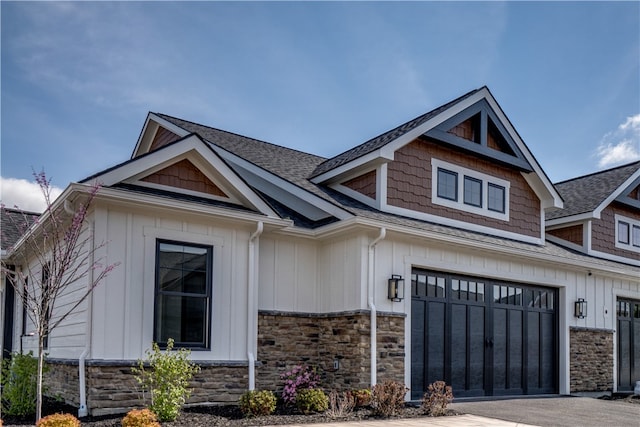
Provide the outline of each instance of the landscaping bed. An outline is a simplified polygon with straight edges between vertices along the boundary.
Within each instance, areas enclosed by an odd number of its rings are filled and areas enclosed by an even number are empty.
[[[176,421],[160,423],[164,426],[184,426],[197,427],[220,426],[257,426],[278,425],[323,423],[341,421],[353,421],[379,419],[371,415],[371,411],[366,408],[357,409],[348,416],[334,419],[325,413],[304,415],[293,410],[279,405],[273,415],[250,418],[244,418],[238,406],[232,405],[225,406],[210,406],[185,408]],[[121,427],[121,421],[125,414],[96,417],[89,417],[81,418],[82,426],[93,427]],[[43,416],[59,412],[77,415],[77,408],[55,401],[47,400],[43,408]],[[420,408],[407,405],[396,418],[412,418],[425,416]],[[33,425],[33,418],[24,419],[5,417],[3,426],[8,427],[20,425]],[[448,410],[447,415],[459,415],[456,411]]]

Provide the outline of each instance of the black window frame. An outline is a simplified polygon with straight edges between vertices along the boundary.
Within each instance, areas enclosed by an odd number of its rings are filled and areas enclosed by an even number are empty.
[[[630,245],[630,238],[631,224],[625,221],[618,221],[617,228],[617,242],[625,245]],[[626,237],[626,242],[625,240],[621,240],[622,236],[621,229],[619,228],[623,225],[626,226],[626,232],[624,237]]]
[[[440,198],[457,202],[458,200],[458,173],[453,171],[448,170],[440,167],[438,167],[437,174],[437,196]],[[450,197],[447,195],[441,193],[441,174],[443,174],[454,177],[454,196]]]
[[[27,323],[29,318],[28,309],[27,298],[23,296],[22,301],[22,325],[21,336],[23,337],[29,335],[27,331]],[[29,277],[24,277],[23,290],[25,296],[28,291]]]
[[[482,208],[483,204],[483,181],[479,179],[465,175],[464,174],[463,181],[463,203],[467,205]],[[477,204],[467,200],[467,182],[471,182],[479,185],[479,201]]]
[[[637,225],[633,224],[631,228],[631,242],[632,246],[636,247],[640,247],[640,225]]]
[[[491,211],[502,213],[506,213],[506,189],[504,186],[492,183],[493,182],[488,182],[487,197],[487,209]],[[491,201],[490,192],[492,188],[495,189],[500,189],[502,192],[502,206],[501,210],[494,209],[491,205]]]
[[[211,350],[212,295],[213,269],[213,246],[210,245],[163,239],[156,239],[154,305],[153,339],[158,345],[162,349],[166,348],[168,339],[162,341],[159,331],[159,297],[162,295],[175,296],[179,296],[191,298],[200,298],[204,299],[204,313],[203,336],[201,342],[189,341],[180,341],[174,337],[166,337],[174,339],[174,348],[184,348],[196,351]],[[206,259],[205,294],[184,292],[168,291],[161,290],[160,281],[160,257],[162,244],[175,245],[194,248],[206,249]]]

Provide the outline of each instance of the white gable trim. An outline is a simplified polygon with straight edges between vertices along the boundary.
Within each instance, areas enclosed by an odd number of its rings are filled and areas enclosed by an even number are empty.
[[[197,136],[193,135],[177,143],[171,144],[140,157],[135,158],[129,162],[105,172],[92,178],[105,186],[111,186],[123,182],[130,182],[154,172],[167,166],[175,161],[188,157],[189,152],[194,152],[198,154],[218,171],[235,191],[237,199],[248,204],[260,212],[270,217],[278,217],[277,213],[241,179],[210,147]],[[228,187],[222,190],[229,191]]]
[[[147,116],[145,123],[138,139],[131,158],[134,158],[149,151],[151,143],[157,132],[159,126],[163,127],[181,137],[188,136],[189,132],[158,116],[150,112]]]
[[[626,180],[599,205],[594,211],[594,215],[597,215],[597,218],[599,218],[602,211],[607,207],[624,191],[636,180],[640,178],[640,169],[639,169],[634,173]]]

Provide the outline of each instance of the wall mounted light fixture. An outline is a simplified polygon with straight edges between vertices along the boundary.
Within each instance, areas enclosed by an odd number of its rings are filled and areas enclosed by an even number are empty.
[[[582,298],[578,298],[578,299],[575,303],[575,308],[574,313],[575,317],[579,318],[581,319],[586,317],[587,315],[587,301],[586,301]]]
[[[388,299],[397,302],[401,301],[404,297],[404,280],[401,275],[392,275],[388,282]]]

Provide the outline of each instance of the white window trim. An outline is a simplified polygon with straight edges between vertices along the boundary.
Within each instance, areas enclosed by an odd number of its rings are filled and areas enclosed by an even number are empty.
[[[616,248],[630,251],[640,253],[640,246],[633,246],[633,227],[640,227],[640,220],[630,218],[616,214],[615,217],[615,246]],[[629,243],[627,244],[623,243],[619,241],[619,223],[621,222],[627,223],[629,226]]]
[[[483,216],[505,221],[509,221],[510,189],[510,182],[499,178],[433,158],[431,159],[432,173],[432,204],[443,206]],[[438,187],[438,167],[458,174],[458,194],[457,201],[438,197],[437,189]],[[470,205],[464,203],[464,177],[466,176],[482,181],[482,207]],[[489,183],[503,187],[505,190],[505,213],[499,212],[488,209],[488,187]]]

